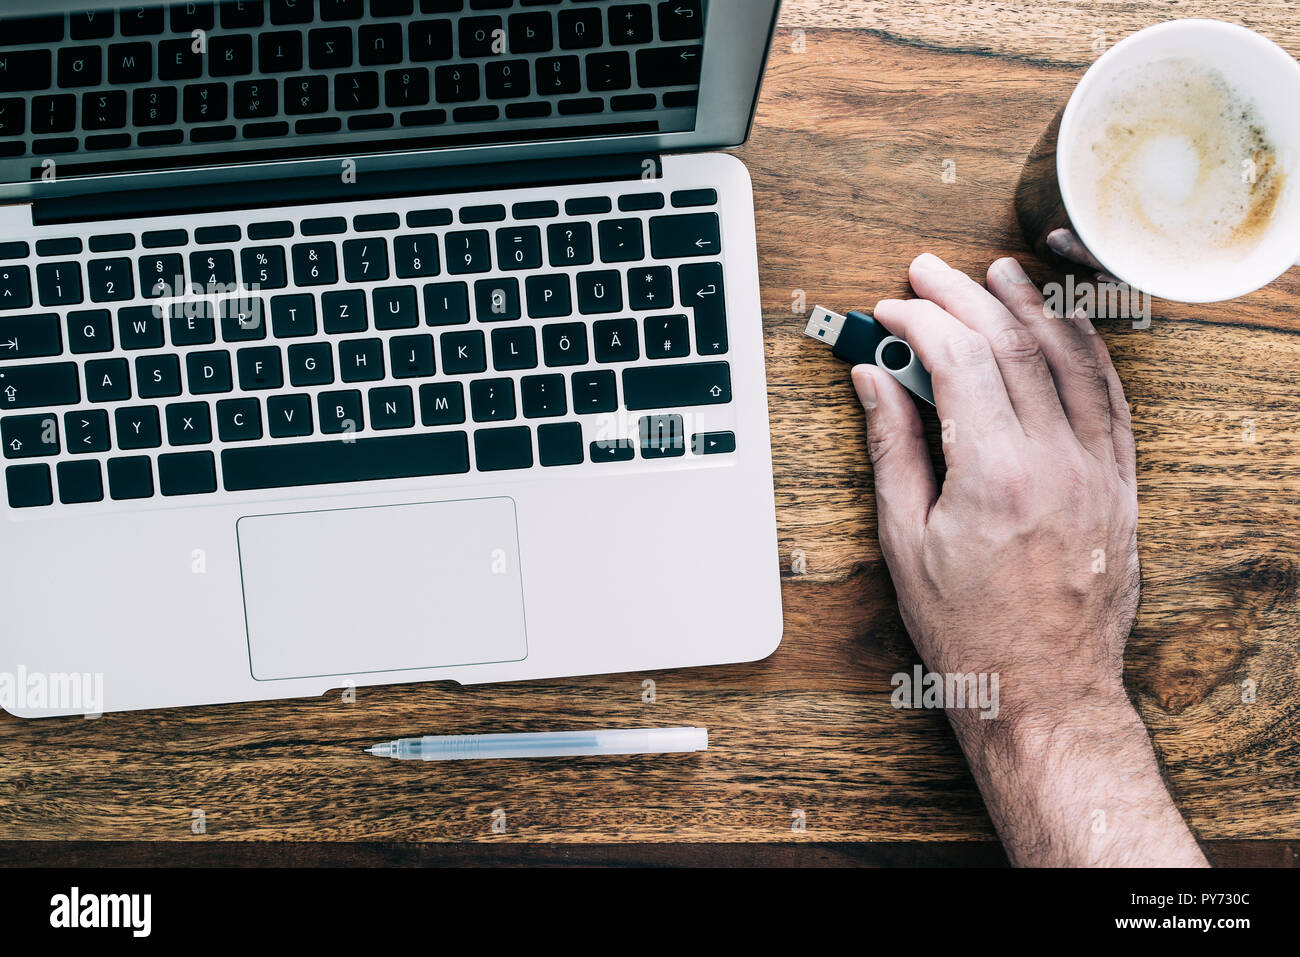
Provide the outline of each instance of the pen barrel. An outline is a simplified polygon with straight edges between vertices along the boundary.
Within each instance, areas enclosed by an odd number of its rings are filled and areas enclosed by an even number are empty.
[[[707,749],[707,733],[704,728],[639,729],[510,734],[428,736],[419,739],[419,757],[424,760],[460,760],[502,758],[523,758],[620,754],[685,752]]]

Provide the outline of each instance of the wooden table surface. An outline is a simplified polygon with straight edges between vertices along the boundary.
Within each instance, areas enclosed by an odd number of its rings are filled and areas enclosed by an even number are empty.
[[[1105,46],[1146,24],[1177,16],[1208,15],[1248,24],[1300,54],[1300,10],[1286,2],[949,2],[791,0],[784,9],[751,140],[740,152],[755,182],[785,618],[785,640],[770,659],[749,665],[468,688],[440,684],[359,690],[355,702],[322,699],[28,722],[0,716],[0,861],[50,860],[49,842],[349,842],[356,861],[378,842],[378,860],[464,860],[466,848],[437,848],[440,842],[484,842],[497,860],[539,851],[520,844],[635,844],[643,850],[685,841],[809,846],[810,860],[846,860],[834,851],[866,842],[952,848],[934,860],[996,859],[993,830],[942,713],[893,709],[889,676],[916,663],[875,538],[876,517],[859,411],[843,368],[802,336],[801,302],[846,309],[905,294],[908,261],[925,249],[976,275],[1001,254],[1025,254],[1011,202],[1022,161],[1084,70]],[[1262,291],[1226,305],[1157,305],[1149,330],[1114,322],[1103,329],[1133,407],[1139,462],[1143,599],[1129,647],[1127,675],[1181,808],[1200,837],[1213,841],[1278,841],[1250,860],[1292,862],[1300,835],[1300,595],[1300,269]],[[712,749],[694,756],[444,765],[379,763],[359,748],[393,732],[705,724]],[[150,844],[74,844],[87,860],[148,860]],[[1040,262],[1026,265],[1040,282],[1057,278]],[[805,573],[791,571],[796,549],[806,557]],[[654,702],[643,700],[645,679],[655,681]],[[1254,681],[1254,702],[1242,702],[1245,681]]]

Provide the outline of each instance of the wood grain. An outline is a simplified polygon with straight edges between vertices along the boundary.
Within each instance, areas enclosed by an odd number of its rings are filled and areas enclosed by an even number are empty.
[[[990,841],[994,833],[942,714],[892,709],[889,676],[915,663],[875,538],[876,515],[859,414],[843,368],[801,336],[802,306],[869,307],[879,298],[905,294],[909,259],[926,249],[977,275],[1000,254],[1024,254],[1011,203],[1021,163],[1091,58],[1092,29],[1117,36],[1154,20],[1200,12],[1250,23],[1300,52],[1300,26],[1290,5],[1271,3],[796,3],[787,4],[751,141],[741,152],[755,183],[786,629],[783,644],[769,660],[743,666],[471,688],[431,685],[360,690],[354,704],[334,695],[312,700],[30,722],[0,717],[0,841],[155,841],[595,843],[735,842],[788,843]],[[1104,328],[1133,407],[1140,466],[1143,598],[1128,657],[1128,678],[1184,813],[1205,839],[1300,839],[1300,670],[1295,638],[1300,632],[1300,270],[1267,289],[1227,305],[1179,306],[1159,302],[1150,329]],[[680,724],[707,725],[713,747],[695,756],[417,766],[376,761],[359,750],[380,737],[428,732]],[[1032,260],[1026,265],[1040,282],[1058,278]],[[646,677],[657,683],[655,704],[641,701]],[[195,810],[205,813],[206,834],[190,833]],[[806,555],[806,574],[790,571],[795,549]],[[496,808],[506,813],[505,834],[491,831]],[[1245,680],[1255,681],[1255,702],[1241,701]],[[796,810],[805,813],[806,831],[791,829]]]

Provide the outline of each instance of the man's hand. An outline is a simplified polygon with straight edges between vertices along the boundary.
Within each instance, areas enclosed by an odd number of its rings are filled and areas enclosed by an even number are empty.
[[[1123,653],[1139,597],[1135,455],[1127,402],[1106,348],[1086,317],[1060,318],[1045,310],[1043,298],[1014,259],[998,260],[987,273],[990,292],[930,254],[914,260],[909,276],[919,299],[881,301],[873,314],[891,332],[907,340],[931,374],[948,470],[939,492],[916,407],[900,385],[876,366],[857,366],[852,377],[867,413],[869,447],[875,472],[881,546],[898,592],[902,617],[927,667],[938,673],[998,673],[1000,716],[990,721],[956,708],[948,711],[1013,861],[1026,864],[1205,863],[1167,794],[1144,729],[1123,688]]]

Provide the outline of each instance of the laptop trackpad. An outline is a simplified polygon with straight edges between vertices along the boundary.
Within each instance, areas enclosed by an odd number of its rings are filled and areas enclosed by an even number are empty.
[[[520,660],[528,655],[514,500],[500,497],[447,502],[254,516],[239,519],[237,528],[252,675],[260,680],[355,674]]]

